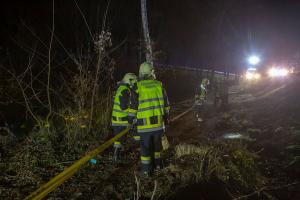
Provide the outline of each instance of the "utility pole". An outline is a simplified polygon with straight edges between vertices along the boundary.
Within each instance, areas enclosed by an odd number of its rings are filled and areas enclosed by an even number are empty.
[[[147,10],[147,6],[146,1],[148,0],[141,0],[141,8],[142,22],[144,38],[145,46],[145,50],[146,58],[147,62],[152,63],[153,63],[153,54],[151,45],[151,41],[149,31],[148,23]]]

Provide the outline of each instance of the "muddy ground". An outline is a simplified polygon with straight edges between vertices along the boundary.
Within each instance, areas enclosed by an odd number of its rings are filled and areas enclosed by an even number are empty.
[[[128,137],[128,145],[124,161],[117,163],[112,162],[112,149],[106,150],[104,154],[97,156],[97,165],[89,164],[56,190],[48,195],[47,199],[206,199],[300,199],[300,154],[299,150],[300,142],[300,77],[296,76],[283,80],[263,80],[257,83],[243,83],[230,89],[230,107],[225,111],[214,109],[211,103],[207,103],[204,117],[205,121],[200,124],[196,123],[193,111],[173,123],[168,127],[167,134],[171,147],[163,153],[165,169],[154,173],[153,177],[144,179],[138,176],[138,166],[139,160],[137,148],[132,146],[130,137]],[[0,180],[0,199],[22,199],[36,189],[40,185],[68,166],[75,160],[81,157],[88,150],[102,142],[95,141],[93,145],[81,151],[64,152],[60,149],[56,149],[46,140],[34,137],[13,145],[10,149],[1,147]],[[193,100],[189,99],[173,106],[173,117],[193,105]]]
[[[176,139],[181,142],[195,143],[201,140],[220,140],[224,135],[231,134],[241,134],[243,142],[249,151],[255,153],[258,157],[257,162],[262,174],[267,178],[271,189],[272,199],[300,199],[300,187],[299,183],[300,171],[299,165],[300,123],[300,104],[299,100],[300,96],[300,81],[298,75],[290,78],[279,80],[268,79],[257,83],[249,84],[244,84],[231,88],[230,105],[229,111],[219,112],[208,108],[207,116],[209,116],[202,127],[193,126],[193,113],[176,123],[175,127],[169,130]]]

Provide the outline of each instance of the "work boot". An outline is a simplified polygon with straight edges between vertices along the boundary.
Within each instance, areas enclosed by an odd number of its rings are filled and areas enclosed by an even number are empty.
[[[203,122],[203,120],[200,115],[201,114],[196,114],[197,123],[198,122]]]
[[[162,165],[156,165],[155,168],[156,171],[158,171],[162,169]]]
[[[149,178],[151,175],[152,174],[148,171],[144,171],[142,170],[140,171],[139,172],[139,176],[142,178]]]
[[[198,117],[197,120],[197,122],[203,122],[203,119],[200,117]]]
[[[151,164],[141,164],[141,168],[139,172],[139,176],[144,178],[148,178],[150,177],[152,173],[151,173],[153,170]]]

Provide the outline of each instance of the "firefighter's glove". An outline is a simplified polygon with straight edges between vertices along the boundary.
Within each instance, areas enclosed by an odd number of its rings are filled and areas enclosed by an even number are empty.
[[[136,124],[137,119],[136,121],[135,117],[128,117],[128,122],[131,126],[132,125]]]
[[[128,124],[132,125],[134,120],[134,117],[128,117]]]

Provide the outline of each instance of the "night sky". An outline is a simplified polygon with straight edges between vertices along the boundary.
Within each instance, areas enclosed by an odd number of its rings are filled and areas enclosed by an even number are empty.
[[[190,0],[149,0],[148,9],[151,36],[154,42],[155,50],[160,51],[157,62],[169,64],[221,69],[227,69],[234,71],[244,68],[247,56],[251,54],[257,54],[264,60],[263,65],[269,65],[273,63],[285,63],[294,61],[299,54],[300,38],[300,1],[294,0]],[[9,1],[1,1],[0,15],[1,25],[0,39],[1,55],[1,61],[5,62],[7,54],[18,57],[21,53],[20,46],[36,47],[41,54],[46,53],[42,43],[48,44],[49,40],[52,14],[52,1],[47,0],[37,1],[30,0],[22,1],[11,0]],[[126,41],[112,54],[121,68],[139,64],[143,59],[139,54],[140,40],[142,36],[139,0],[111,0],[108,11],[106,27],[112,34],[113,44],[116,46],[125,40]],[[55,0],[55,34],[68,50],[75,52],[79,48],[86,48],[91,42],[91,38],[74,0]],[[78,5],[85,16],[93,34],[101,29],[103,16],[107,6],[108,1],[100,0],[77,0]],[[57,49],[57,59],[64,54],[56,40],[55,45]]]

